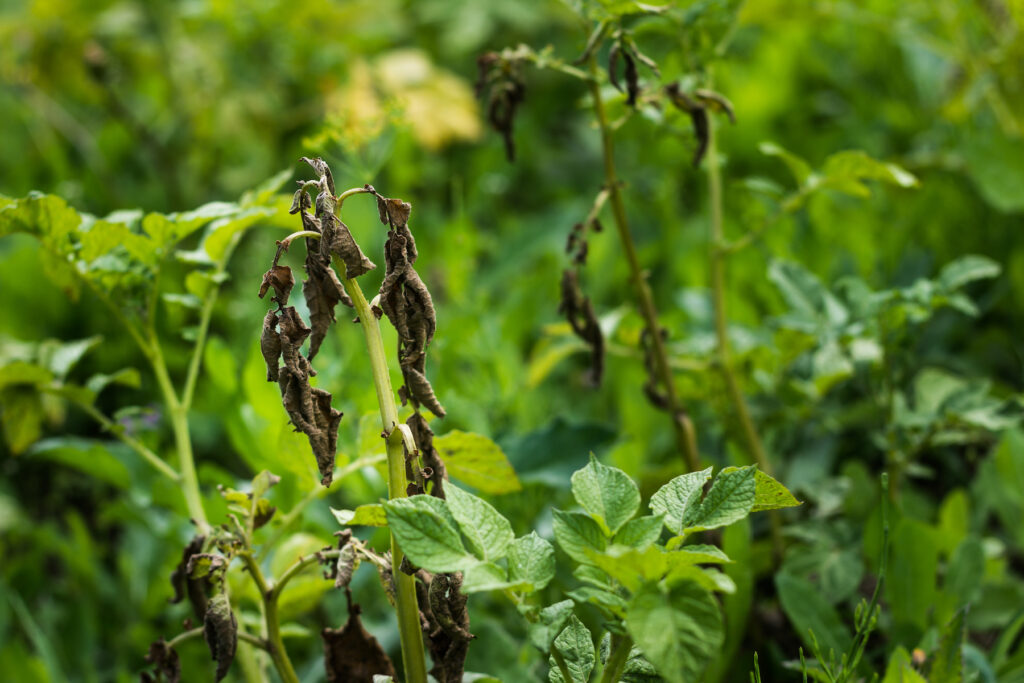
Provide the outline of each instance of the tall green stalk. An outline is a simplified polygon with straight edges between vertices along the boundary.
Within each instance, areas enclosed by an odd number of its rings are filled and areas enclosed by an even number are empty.
[[[388,499],[405,497],[408,482],[406,477],[405,450],[397,428],[399,419],[378,321],[357,282],[346,278],[343,282],[344,288],[353,302],[364,332],[377,395],[383,431],[388,435],[386,446],[388,466]],[[398,624],[406,683],[427,683],[425,655],[414,578],[401,571],[403,555],[393,534],[391,538],[392,574],[395,583]],[[336,265],[343,274],[346,269],[344,263],[336,260]]]
[[[596,59],[592,56],[589,61],[590,75],[588,81],[591,93],[592,105],[601,136],[606,188],[608,192],[614,221],[630,271],[630,276],[649,338],[656,371],[664,391],[678,449],[682,454],[688,471],[698,471],[700,463],[694,427],[679,398],[674,378],[658,320],[658,313],[643,270],[640,265],[625,208],[615,163],[612,130],[605,111],[600,89]]]

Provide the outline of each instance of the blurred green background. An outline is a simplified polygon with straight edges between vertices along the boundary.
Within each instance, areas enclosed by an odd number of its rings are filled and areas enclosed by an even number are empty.
[[[707,36],[729,35],[728,50],[714,62],[714,88],[733,101],[737,125],[719,124],[728,235],[736,239],[771,210],[752,188],[794,188],[785,166],[758,148],[769,140],[819,166],[831,153],[854,148],[904,167],[921,181],[917,189],[873,185],[869,199],[819,192],[729,262],[727,299],[740,376],[778,477],[808,503],[787,516],[786,574],[821,588],[825,612],[849,623],[853,598],[872,587],[878,552],[877,480],[897,432],[917,435],[895,510],[898,581],[927,584],[919,606],[892,595],[869,657],[879,671],[895,647],[922,647],[961,603],[971,602],[970,639],[978,680],[1024,680],[1002,676],[992,650],[1024,607],[1024,437],[1016,429],[1023,383],[1020,292],[1024,290],[1024,49],[1021,0],[813,2],[683,1],[668,25],[637,20],[634,35],[668,78],[707,78]],[[587,34],[569,3],[463,0],[339,2],[6,0],[0,14],[0,196],[56,193],[78,210],[100,216],[124,209],[178,213],[218,199],[232,201],[276,176],[273,189],[307,176],[297,157],[321,156],[331,164],[339,188],[367,184],[412,203],[420,270],[437,303],[439,326],[427,370],[448,414],[433,429],[478,431],[502,444],[524,487],[494,500],[521,534],[533,527],[550,537],[550,504],[568,500],[568,475],[593,452],[639,479],[645,496],[682,469],[666,418],[643,399],[644,370],[636,346],[641,328],[615,234],[592,235],[584,282],[611,339],[605,384],[595,391],[583,381],[588,358],[557,313],[567,231],[585,216],[602,184],[599,140],[584,102],[585,86],[553,71],[526,69],[527,95],[515,125],[518,159],[509,165],[473,94],[477,54],[524,42],[570,60],[581,53]],[[169,575],[191,533],[179,494],[73,406],[47,396],[28,417],[5,399],[0,474],[0,669],[7,680],[133,680],[150,641],[179,632],[188,608],[169,604]],[[696,145],[688,126],[643,111],[617,130],[617,154],[636,240],[680,368],[679,381],[709,463],[745,462],[719,375],[710,364],[707,182],[689,163]],[[288,430],[276,388],[266,384],[257,339],[267,304],[255,295],[277,239],[298,226],[280,211],[248,228],[232,259],[213,320],[191,421],[200,476],[214,521],[223,509],[215,485],[236,485],[264,467],[284,476],[275,502],[286,511],[317,482],[306,443]],[[145,360],[106,308],[85,290],[68,298],[35,238],[16,234],[0,239],[0,363],[30,356],[41,341],[104,338],[72,371],[72,380],[135,366],[142,373],[139,388],[108,389],[97,403],[156,451],[172,457],[169,426]],[[846,345],[863,331],[798,332],[784,322],[794,305],[770,275],[778,261],[797,262],[828,287],[853,275],[875,290],[911,287],[963,254],[984,255],[1002,266],[999,277],[968,285],[977,316],[946,307],[905,326],[885,350],[891,364],[821,369],[812,355],[833,332]],[[755,524],[749,613],[738,658],[716,676],[745,681],[756,648],[770,680],[784,680],[805,628],[777,593],[763,528]],[[366,454],[359,419],[376,408],[360,331],[341,313],[318,358],[319,381],[343,412],[339,464]],[[515,609],[498,595],[471,598],[473,642],[467,667],[510,681],[544,680],[547,665],[530,647]],[[292,657],[306,681],[321,680],[319,629],[344,621],[344,598],[312,580],[285,609]],[[158,324],[172,377],[183,377],[198,312],[172,297],[164,302]],[[364,572],[355,589],[371,631],[394,653],[398,641],[375,578]],[[307,507],[299,534],[278,552],[284,557],[329,543],[337,526],[323,501]],[[324,498],[334,508],[352,507],[383,495],[383,480],[370,468],[339,482]],[[368,255],[380,254],[384,238],[372,204],[357,197],[346,204],[346,220]],[[874,380],[885,370],[912,413],[935,403],[927,425],[880,413]],[[966,541],[985,561],[964,586],[949,581],[957,549]],[[196,643],[181,649],[186,672],[208,670],[205,649]],[[160,283],[164,293],[181,293],[185,268],[171,264]],[[953,382],[978,400],[953,409],[941,400]],[[362,286],[372,292],[382,276],[375,270]]]

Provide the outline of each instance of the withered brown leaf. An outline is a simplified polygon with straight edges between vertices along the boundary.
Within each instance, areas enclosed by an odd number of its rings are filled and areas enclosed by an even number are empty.
[[[324,661],[328,681],[342,683],[372,683],[375,675],[395,677],[396,673],[393,665],[381,645],[362,625],[359,605],[351,604],[349,610],[349,618],[341,629],[324,628],[321,634],[324,645]]]
[[[329,259],[331,255],[337,255],[345,265],[346,271],[343,275],[346,279],[356,278],[376,268],[375,264],[366,257],[356,242],[347,226],[331,213],[325,213],[318,216],[322,227],[321,254]]]
[[[561,284],[561,298],[559,310],[566,318],[575,334],[591,348],[591,367],[586,378],[592,386],[599,386],[603,377],[604,365],[604,338],[592,304],[589,298],[583,295],[576,270],[566,269],[563,273]]]
[[[274,300],[282,306],[286,305],[292,288],[293,288],[295,281],[290,267],[275,264],[264,274],[259,292],[259,296],[262,300],[270,287],[274,288],[275,294]]]
[[[168,646],[167,642],[162,638],[151,644],[144,661],[153,665],[153,671],[141,673],[141,680],[145,683],[181,683],[181,664],[177,652]]]
[[[426,351],[436,330],[436,315],[431,295],[413,265],[417,257],[415,240],[407,224],[411,209],[410,204],[394,199],[385,199],[378,196],[378,207],[382,220],[386,219],[390,227],[385,245],[386,272],[380,290],[380,307],[398,332],[398,356],[405,383],[404,390],[400,390],[400,395],[426,407],[440,418],[446,414],[425,375]]]
[[[448,478],[446,467],[438,452],[433,445],[433,438],[434,434],[426,420],[419,411],[414,411],[406,422],[412,433],[416,446],[424,465],[424,470],[427,474],[426,478],[432,485],[430,492],[432,496],[445,499],[444,483]]]
[[[168,601],[172,603],[178,603],[187,595],[196,618],[200,620],[204,618],[207,606],[208,577],[193,580],[189,576],[188,566],[192,556],[202,553],[205,540],[205,536],[197,535],[190,540],[183,550],[181,558],[170,578],[175,595]]]
[[[429,673],[440,683],[461,683],[464,673],[465,661],[470,641],[475,638],[469,631],[470,624],[468,611],[466,607],[468,596],[461,594],[462,573],[432,574],[420,569],[417,574],[417,597],[427,645],[434,665]]]
[[[216,663],[215,681],[220,681],[225,677],[233,661],[237,646],[237,620],[231,608],[227,595],[223,593],[219,593],[210,600],[204,620],[204,638],[211,653],[212,658]]]
[[[260,341],[261,352],[264,358],[267,370],[267,381],[279,381],[279,361],[282,349],[280,336],[277,331],[278,317],[276,312],[272,310],[265,315]]]

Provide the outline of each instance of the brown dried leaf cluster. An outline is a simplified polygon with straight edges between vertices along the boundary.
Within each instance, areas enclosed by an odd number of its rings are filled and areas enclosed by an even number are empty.
[[[604,369],[604,338],[592,304],[589,298],[584,295],[580,286],[577,271],[567,268],[563,273],[561,284],[561,298],[559,309],[569,323],[574,333],[591,348],[591,366],[587,374],[587,381],[593,386],[599,386],[602,380]]]
[[[652,405],[663,411],[669,411],[671,405],[667,396],[659,387],[662,383],[661,377],[658,371],[649,329],[645,328],[641,334],[640,341],[644,354],[644,364],[647,375],[647,380],[643,387],[644,394]],[[668,334],[667,329],[661,328],[660,333],[663,340],[667,340]]]
[[[503,136],[508,161],[514,161],[516,152],[513,131],[514,122],[518,107],[525,100],[525,85],[520,72],[520,64],[518,60],[493,52],[489,52],[478,57],[478,78],[475,87],[477,97],[481,98],[487,90],[487,118],[493,128]]]
[[[269,311],[264,319],[260,345],[266,363],[268,381],[277,381],[282,395],[282,402],[295,429],[306,435],[315,456],[323,485],[328,487],[332,483],[338,428],[343,414],[331,406],[331,393],[310,385],[310,378],[316,374],[308,359],[301,354],[301,347],[312,331],[303,321],[294,307],[284,306],[275,311]]]
[[[189,565],[193,556],[202,554],[204,544],[206,537],[202,535],[196,535],[183,550],[181,559],[170,577],[174,595],[169,601],[173,604],[179,603],[187,595],[195,616],[199,621],[204,618],[207,608],[209,585],[209,576],[193,580],[189,575]]]
[[[166,641],[162,638],[150,645],[149,653],[145,656],[145,661],[153,665],[153,670],[149,672],[142,672],[141,677],[142,683],[180,683],[182,670],[180,660],[176,651],[169,647]]]
[[[677,83],[671,83],[665,87],[665,91],[673,105],[681,111],[689,114],[698,145],[692,161],[694,167],[699,165],[707,149],[709,138],[709,128],[708,111],[719,112],[727,115],[731,123],[735,124],[735,117],[732,105],[724,96],[713,91],[700,89],[695,90],[691,95],[683,92]]]
[[[398,358],[405,382],[399,393],[403,401],[410,400],[416,405],[423,405],[440,418],[446,414],[425,374],[426,351],[436,329],[436,315],[430,293],[413,266],[417,257],[415,240],[407,224],[412,206],[399,199],[388,199],[376,194],[381,222],[389,226],[388,238],[385,244],[386,271],[380,290],[380,307],[398,332]]]
[[[416,585],[421,624],[434,666],[429,673],[440,683],[461,683],[470,641],[476,638],[469,631],[469,615],[466,607],[468,596],[461,593],[462,573],[433,574],[421,569],[416,572],[417,581]]]
[[[210,600],[204,620],[204,638],[211,653],[211,657],[216,663],[215,681],[221,681],[226,675],[234,658],[237,647],[238,631],[237,620],[232,610],[226,593],[221,592]]]
[[[339,629],[324,628],[321,634],[324,645],[324,658],[327,678],[329,682],[348,683],[373,683],[375,675],[395,677],[396,673],[393,665],[380,643],[363,626],[359,615],[361,611],[358,604],[352,604],[350,599],[348,621]]]
[[[635,106],[638,100],[641,89],[637,63],[642,63],[654,73],[660,76],[659,69],[654,61],[639,51],[634,41],[622,31],[615,33],[615,39],[609,52],[608,63],[608,73],[610,81],[615,88],[627,94],[627,102],[630,107]],[[627,87],[624,92],[619,81],[618,66],[620,59],[624,62],[624,76]]]
[[[444,483],[448,478],[446,468],[438,452],[433,445],[433,438],[434,434],[426,420],[419,412],[414,412],[408,419],[406,423],[412,433],[418,452],[423,464],[422,478],[431,484],[429,492],[432,496],[445,499]]]

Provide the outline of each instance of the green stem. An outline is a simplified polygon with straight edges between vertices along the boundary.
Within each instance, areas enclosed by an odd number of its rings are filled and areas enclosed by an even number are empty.
[[[733,368],[727,325],[725,270],[726,251],[724,245],[723,199],[720,162],[718,154],[715,122],[708,117],[708,147],[705,161],[709,187],[710,215],[710,237],[709,252],[711,289],[714,317],[717,364],[724,380],[729,398],[733,406],[747,450],[760,470],[771,477],[773,472]],[[771,511],[770,516],[773,544],[776,560],[780,560],[783,547],[780,519],[775,511]]]
[[[613,635],[611,639],[609,658],[605,664],[604,672],[601,678],[601,683],[617,683],[619,682],[633,644],[632,639],[627,635]]]
[[[84,402],[71,401],[96,421],[107,431],[142,457],[145,461],[174,482],[179,482],[182,476],[173,468],[164,461],[155,453],[139,441],[125,433],[123,428],[111,420],[94,406]]]
[[[182,491],[190,517],[194,520],[200,534],[206,534],[210,528],[202,502],[194,461],[190,434],[186,410],[179,400],[170,379],[159,345],[153,343],[153,353],[150,359],[166,406],[170,417],[178,455]]]
[[[202,637],[204,631],[204,627],[200,626],[184,632],[176,636],[167,642],[167,648],[174,649],[182,643],[194,638]],[[268,644],[262,639],[240,630],[237,635],[239,639],[261,649],[267,650]]]
[[[284,683],[299,683],[299,679],[289,658],[280,633],[280,624],[278,608],[278,602],[279,590],[269,587],[258,564],[249,552],[240,554],[260,593],[264,607],[264,617],[269,654],[279,675]]]
[[[202,362],[203,355],[213,310],[217,300],[219,290],[214,290],[208,297],[203,305],[195,344],[188,368],[185,385],[182,394],[181,403],[183,408],[186,412],[190,409],[193,399],[195,387]]]
[[[425,656],[417,602],[414,578],[401,571],[403,555],[393,534],[391,544],[393,575],[396,587],[396,599],[399,630],[406,683],[427,683]],[[354,305],[363,329],[368,350],[384,433],[390,435],[396,430],[399,419],[377,316],[372,311],[358,283],[353,279],[344,278],[343,284]],[[406,476],[405,450],[401,439],[387,438],[386,443],[388,466],[388,491],[389,499],[405,497],[408,482]],[[344,263],[336,260],[336,265],[343,274],[346,270]]]
[[[318,564],[324,559],[328,559],[337,558],[341,551],[336,549],[321,552],[301,557],[284,571],[273,586],[269,590],[269,597],[276,601],[280,596],[288,582],[308,566],[314,564]]]
[[[589,60],[591,77],[588,82],[594,111],[601,134],[606,187],[608,191],[613,217],[630,271],[631,278],[649,337],[657,374],[665,393],[678,449],[684,457],[688,471],[697,471],[700,462],[694,427],[679,399],[674,379],[651,291],[639,263],[625,208],[615,164],[613,139],[602,99],[595,58]]]

